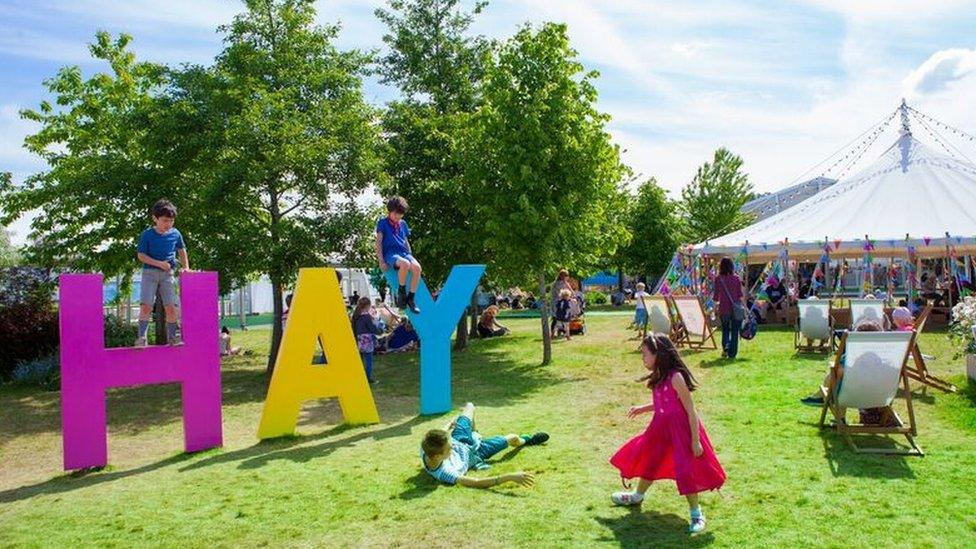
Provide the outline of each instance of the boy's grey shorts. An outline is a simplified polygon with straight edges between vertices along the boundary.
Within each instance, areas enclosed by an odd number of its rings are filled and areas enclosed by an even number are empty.
[[[142,274],[140,293],[140,303],[152,306],[155,302],[155,297],[158,287],[160,292],[162,301],[164,306],[176,305],[175,280],[173,271],[163,271],[159,269],[143,269]]]

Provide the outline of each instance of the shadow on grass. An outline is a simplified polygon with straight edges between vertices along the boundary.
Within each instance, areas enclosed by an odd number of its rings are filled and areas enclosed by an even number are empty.
[[[68,492],[153,471],[194,458],[194,454],[182,453],[154,463],[122,471],[107,471],[103,469],[92,469],[62,475],[41,483],[8,490],[0,491],[0,503],[8,503],[30,498],[35,496]]]
[[[403,500],[411,500],[424,497],[434,492],[439,486],[436,480],[432,478],[429,474],[424,471],[420,471],[406,481],[411,486],[399,494],[397,498]]]
[[[915,478],[915,474],[909,466],[905,456],[894,454],[860,454],[855,452],[835,430],[826,428],[818,430],[824,447],[824,453],[832,474],[836,477],[853,477],[890,479]],[[897,444],[893,438],[875,435],[850,435],[860,447],[872,447],[896,449],[905,447]]]
[[[178,420],[182,417],[182,402],[179,384],[173,383],[108,390],[106,398],[109,425],[128,432],[140,432],[155,426]],[[60,405],[60,392],[28,388],[4,389],[0,394],[0,442],[47,432],[58,432],[61,428]],[[259,401],[264,398],[266,390],[266,376],[263,370],[249,369],[236,369],[222,371],[222,405],[231,406]]]
[[[616,517],[596,517],[595,520],[612,532],[617,543],[623,548],[666,547],[701,547],[709,545],[714,542],[714,535],[708,531],[695,535],[690,535],[687,530],[689,524],[687,519],[674,514],[666,514],[651,510],[643,511],[639,508],[630,508],[626,514]],[[597,541],[608,542],[615,541],[607,537]]]
[[[254,469],[262,467],[271,461],[284,460],[302,463],[327,456],[340,448],[352,446],[366,440],[380,440],[388,438],[409,435],[415,425],[425,422],[427,418],[416,416],[410,420],[378,429],[345,425],[339,425],[325,431],[311,435],[282,437],[261,441],[249,447],[239,450],[219,453],[192,463],[180,468],[180,472],[190,471],[220,464],[238,462],[238,469]],[[306,445],[311,442],[332,437],[353,430],[360,431],[348,437],[327,441],[313,445]]]

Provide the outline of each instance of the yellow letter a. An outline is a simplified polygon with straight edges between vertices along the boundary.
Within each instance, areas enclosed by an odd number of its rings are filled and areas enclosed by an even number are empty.
[[[314,399],[337,397],[346,422],[353,424],[379,423],[379,418],[339,287],[335,270],[331,268],[300,269],[295,291],[274,369],[257,436],[264,439],[294,434],[302,402]],[[321,340],[328,364],[323,366],[311,365],[317,342]]]

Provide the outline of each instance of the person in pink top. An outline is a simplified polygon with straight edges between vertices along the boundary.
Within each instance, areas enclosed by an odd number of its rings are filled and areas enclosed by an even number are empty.
[[[626,442],[610,459],[610,463],[620,470],[621,479],[639,478],[636,490],[615,493],[610,497],[615,505],[641,505],[653,480],[674,479],[679,493],[687,498],[690,511],[690,533],[698,533],[705,529],[705,519],[699,504],[699,492],[719,489],[726,481],[726,474],[718,460],[692,401],[691,392],[695,390],[697,383],[666,334],[650,334],[643,340],[642,347],[643,364],[650,373],[637,381],[645,381],[652,392],[652,404],[631,407],[628,413],[630,419],[649,412],[654,412],[653,418],[645,431]]]
[[[721,322],[723,358],[735,359],[737,355],[740,328],[747,312],[742,287],[742,281],[734,272],[734,264],[730,258],[725,257],[720,260],[719,275],[715,278],[713,292],[713,300],[717,305],[716,309],[718,317]]]
[[[914,320],[911,311],[906,307],[897,307],[891,312],[892,320],[895,327],[895,331],[910,331],[914,330]]]

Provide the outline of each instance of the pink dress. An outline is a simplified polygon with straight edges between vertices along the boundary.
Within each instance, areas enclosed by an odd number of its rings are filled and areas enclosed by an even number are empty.
[[[726,475],[714,452],[703,425],[699,421],[699,437],[704,453],[697,459],[692,451],[688,415],[671,383],[671,377],[679,374],[675,372],[666,380],[658,384],[653,390],[654,415],[647,429],[624,444],[610,459],[611,464],[618,468],[624,479],[641,478],[648,480],[675,479],[680,495],[685,495],[718,489],[725,483]]]

